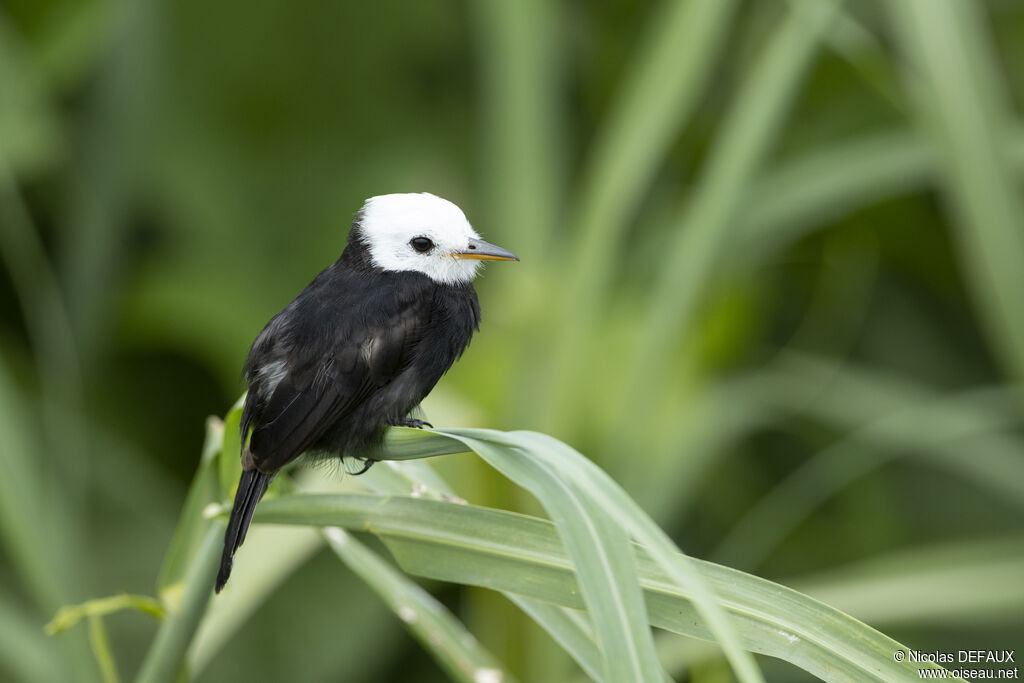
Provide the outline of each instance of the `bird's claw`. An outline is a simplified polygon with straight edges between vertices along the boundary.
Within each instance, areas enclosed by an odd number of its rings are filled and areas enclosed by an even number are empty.
[[[418,429],[422,429],[425,427],[433,428],[432,424],[426,421],[414,418],[405,418],[397,425],[400,426]]]
[[[367,472],[377,461],[372,459],[365,459],[363,462],[363,467],[359,471],[350,473],[353,476],[358,476],[363,474]]]

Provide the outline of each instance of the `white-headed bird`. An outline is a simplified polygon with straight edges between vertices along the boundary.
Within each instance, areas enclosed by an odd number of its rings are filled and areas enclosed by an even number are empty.
[[[244,540],[256,506],[279,469],[308,451],[340,457],[358,453],[381,438],[387,426],[424,426],[422,421],[408,417],[465,349],[480,322],[480,308],[472,283],[482,260],[519,260],[513,253],[481,240],[457,206],[432,194],[387,194],[368,199],[355,217],[344,252],[264,327],[253,343],[243,370],[249,388],[241,418],[242,472],[227,530],[216,590],[221,591],[230,576],[234,553]]]

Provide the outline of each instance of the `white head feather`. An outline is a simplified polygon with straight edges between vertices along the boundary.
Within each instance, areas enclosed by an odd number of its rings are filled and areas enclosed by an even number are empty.
[[[450,284],[471,281],[476,274],[481,261],[455,258],[454,254],[467,251],[469,240],[479,238],[460,208],[451,202],[428,193],[378,195],[368,199],[361,210],[360,239],[367,247],[374,265],[387,271],[416,271],[424,273],[436,282]],[[428,238],[435,246],[422,254],[412,246],[411,241],[420,237]]]

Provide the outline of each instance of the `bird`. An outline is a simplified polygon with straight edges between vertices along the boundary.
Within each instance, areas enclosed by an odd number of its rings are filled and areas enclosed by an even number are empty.
[[[409,416],[464,351],[480,324],[480,307],[472,282],[484,260],[519,261],[515,253],[481,240],[458,205],[429,193],[400,193],[369,197],[355,216],[342,253],[263,327],[251,345],[242,373],[248,386],[240,423],[242,471],[225,534],[223,552],[214,590],[219,594],[230,577],[235,553],[243,542],[257,504],[280,469],[305,453],[331,457],[353,457],[381,439],[388,426],[424,427],[430,424]],[[364,458],[364,472],[374,461]]]

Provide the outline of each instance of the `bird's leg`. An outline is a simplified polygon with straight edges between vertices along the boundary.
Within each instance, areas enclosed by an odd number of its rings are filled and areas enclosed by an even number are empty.
[[[421,429],[425,427],[433,428],[432,424],[426,421],[415,418],[410,418],[408,417],[401,420],[396,426],[408,427],[412,428]]]

